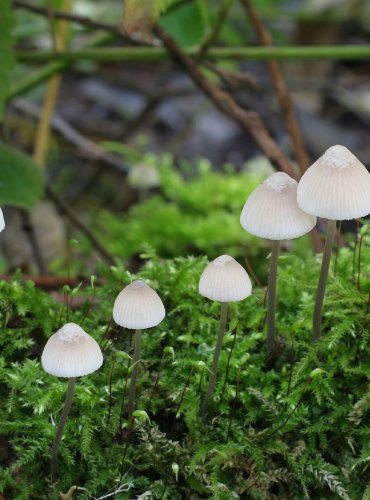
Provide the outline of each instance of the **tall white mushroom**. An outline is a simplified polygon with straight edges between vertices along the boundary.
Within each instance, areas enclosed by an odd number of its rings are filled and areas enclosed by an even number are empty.
[[[268,288],[267,327],[267,350],[269,354],[274,347],[276,328],[275,322],[277,267],[280,241],[297,238],[309,232],[316,224],[316,217],[308,214],[299,208],[297,201],[297,189],[298,183],[284,172],[276,172],[270,176],[259,186],[254,190],[247,200],[241,213],[240,222],[245,230],[256,236],[272,240],[272,247]]]
[[[336,227],[336,221],[355,219],[368,215],[370,211],[370,174],[362,163],[345,147],[338,144],[329,148],[303,175],[298,185],[297,198],[299,206],[307,213],[320,217],[328,219],[327,234],[315,303],[313,321],[313,341],[317,342],[321,336],[321,324],[323,303]]]
[[[215,349],[206,395],[200,409],[200,415],[204,415],[207,411],[210,404],[216,383],[219,359],[226,327],[228,302],[240,301],[251,295],[252,289],[252,285],[249,276],[243,267],[234,259],[226,254],[218,257],[205,268],[200,278],[199,285],[199,293],[203,296],[211,300],[221,302],[221,307],[220,328]]]
[[[56,434],[53,442],[51,454],[51,473],[53,477],[57,471],[57,458],[58,450],[62,436],[65,423],[69,413],[73,396],[76,377],[87,375],[97,370],[103,364],[103,357],[99,346],[95,340],[89,335],[78,325],[74,323],[67,323],[49,338],[44,348],[41,359],[42,366],[47,373],[60,377],[68,378],[68,386],[66,398]]]
[[[128,411],[128,418],[131,418],[135,405],[135,397],[139,366],[141,345],[142,330],[156,326],[165,318],[165,308],[158,294],[142,280],[137,280],[127,286],[120,292],[115,301],[113,309],[113,319],[120,326],[135,330],[135,341],[134,350],[133,367],[129,392]]]

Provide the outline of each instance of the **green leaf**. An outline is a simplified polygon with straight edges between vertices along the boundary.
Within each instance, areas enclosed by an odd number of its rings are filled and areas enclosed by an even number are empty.
[[[176,41],[181,47],[187,47],[200,44],[206,33],[207,27],[207,22],[205,5],[203,0],[198,0],[190,3],[181,4],[177,7],[170,10],[161,17],[161,25]]]
[[[3,144],[0,144],[0,206],[5,205],[10,205],[22,208],[29,208],[35,205],[42,194],[43,188],[43,182],[40,170],[34,162],[27,156],[22,154]]]
[[[0,123],[3,119],[4,113],[4,101],[10,87],[10,77],[15,64],[15,60],[12,51],[12,46],[13,42],[12,31],[14,24],[14,18],[11,7],[11,0],[1,0],[0,5],[0,51],[1,55],[0,68]]]

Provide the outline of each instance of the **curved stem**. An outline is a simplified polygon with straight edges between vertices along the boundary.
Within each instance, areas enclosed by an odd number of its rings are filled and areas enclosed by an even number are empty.
[[[319,341],[321,334],[321,324],[323,303],[331,256],[334,240],[336,228],[336,220],[329,220],[328,222],[327,233],[320,274],[316,297],[313,319],[313,342]]]
[[[59,422],[58,427],[53,443],[51,451],[51,474],[53,478],[56,475],[57,471],[57,456],[59,447],[63,432],[64,427],[70,410],[73,396],[76,377],[68,378],[68,387],[65,401],[61,417]]]
[[[211,372],[209,379],[207,391],[206,395],[200,410],[200,415],[203,416],[207,411],[212,398],[212,397],[216,383],[217,372],[219,359],[222,347],[223,340],[226,329],[227,315],[228,303],[223,302],[221,305],[220,330],[219,331],[217,342],[214,354]]]
[[[133,362],[134,366],[132,371],[131,378],[129,393],[128,406],[128,419],[130,419],[134,410],[135,405],[135,401],[136,387],[138,376],[140,355],[142,330],[138,328],[135,332],[135,336],[134,355]]]
[[[275,342],[276,324],[276,293],[277,271],[278,260],[280,240],[273,240],[272,245],[270,267],[268,287],[267,315],[267,350],[269,354],[272,350]]]

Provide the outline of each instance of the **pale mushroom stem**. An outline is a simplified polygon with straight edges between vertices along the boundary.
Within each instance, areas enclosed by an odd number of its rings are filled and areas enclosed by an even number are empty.
[[[134,410],[135,406],[135,402],[136,386],[138,377],[141,343],[142,329],[136,329],[135,334],[134,356],[133,361],[133,368],[131,376],[131,380],[130,384],[128,406],[128,419],[130,419]]]
[[[64,427],[70,410],[74,392],[76,377],[72,377],[68,379],[68,387],[65,401],[61,417],[58,426],[57,431],[53,443],[51,451],[51,475],[54,476],[56,475],[58,469],[57,464],[57,459],[58,451],[62,436]]]
[[[202,416],[206,414],[210,403],[212,399],[212,397],[216,383],[216,380],[218,368],[218,364],[223,342],[224,335],[226,330],[227,315],[228,307],[228,302],[222,302],[221,305],[220,328],[219,332],[216,346],[213,358],[211,373],[209,379],[208,386],[205,398],[202,405],[199,413]]]
[[[276,290],[277,274],[278,260],[280,240],[273,240],[272,245],[270,267],[269,275],[268,290],[267,313],[267,352],[270,353],[273,348],[275,343],[276,323]]]
[[[315,303],[313,319],[313,342],[317,342],[320,340],[321,334],[322,309],[330,263],[331,255],[335,237],[336,227],[336,220],[328,220],[328,223],[326,239],[321,268]]]

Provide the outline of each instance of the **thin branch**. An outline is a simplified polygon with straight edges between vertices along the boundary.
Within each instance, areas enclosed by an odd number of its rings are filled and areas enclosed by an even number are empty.
[[[271,77],[286,123],[287,129],[292,142],[293,150],[302,174],[303,174],[310,164],[309,158],[305,148],[296,118],[292,101],[281,70],[279,64],[274,60],[270,60],[268,64]],[[246,10],[262,44],[266,47],[273,47],[273,42],[269,30],[265,27],[253,5],[251,0],[241,0],[242,3]]]
[[[210,32],[201,46],[197,56],[199,57],[203,56],[208,50],[217,40],[219,36],[221,30],[227,18],[229,12],[234,0],[225,0],[223,5],[219,11],[215,22],[213,28]]]
[[[84,224],[75,213],[68,204],[63,201],[59,196],[50,186],[46,186],[45,190],[49,198],[53,200],[56,204],[75,226],[79,228],[88,238],[101,256],[104,261],[111,265],[115,263],[113,257],[112,257],[98,240],[89,227]]]
[[[102,149],[99,145],[82,135],[67,122],[62,118],[54,114],[51,119],[51,126],[56,131],[65,139],[77,147],[85,158],[95,161],[100,161],[109,166],[122,173],[126,173],[129,167],[118,158]],[[36,119],[40,116],[41,108],[29,102],[22,99],[18,99],[12,103],[12,108]]]
[[[290,46],[268,47],[214,47],[208,50],[207,55],[213,60],[249,60],[259,61],[275,59],[280,60],[353,60],[370,59],[370,45],[337,45],[335,46]],[[63,51],[56,54],[52,51],[17,50],[14,54],[20,62],[33,63],[45,62],[53,60],[74,61],[82,59],[100,61],[154,61],[169,60],[170,56],[166,49],[157,46],[151,47],[139,46],[137,47],[114,47],[93,49],[89,48],[83,48],[70,51]],[[183,53],[189,56],[196,56],[198,49],[194,48],[183,49]],[[158,30],[158,26],[154,29]]]
[[[124,34],[116,24],[98,21],[92,19],[88,17],[79,15],[76,14],[58,10],[52,10],[19,0],[15,0],[12,7],[25,9],[41,16],[49,18],[52,15],[54,19],[61,19],[76,23],[89,29],[95,30],[97,29],[107,31],[118,37],[123,39],[131,44],[135,44],[139,43]]]
[[[213,85],[204,75],[199,69],[196,63],[185,53],[181,49],[171,37],[167,34],[157,25],[155,28],[155,33],[162,41],[175,60],[187,73],[193,81],[210,99],[216,106],[221,111],[232,119],[240,124],[244,131],[251,135],[265,154],[276,167],[294,177],[298,178],[288,159],[269,134],[257,112],[253,111],[247,111],[239,107],[233,98],[227,93]]]

